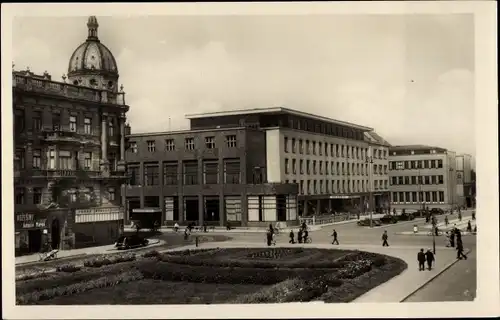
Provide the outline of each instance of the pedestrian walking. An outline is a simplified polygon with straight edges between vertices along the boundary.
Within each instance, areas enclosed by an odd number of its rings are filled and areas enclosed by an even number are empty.
[[[445,221],[445,226],[448,226],[449,223],[448,216],[445,216],[444,223]]]
[[[290,237],[289,243],[291,244],[295,244],[294,235],[295,237],[294,233],[293,229],[292,229],[289,234],[289,239]]]
[[[307,229],[304,229],[303,234],[303,243],[307,243],[308,236],[308,232]]]
[[[446,247],[450,247],[451,245],[450,234],[447,230],[445,233],[445,245]]]
[[[382,239],[383,241],[382,246],[389,246],[388,241],[388,236],[387,231],[384,231],[383,236],[382,234]]]
[[[189,230],[187,226],[184,231],[184,240],[188,240],[189,234]]]
[[[471,222],[469,219],[467,226],[467,230],[466,228],[467,232],[472,232],[472,229]]]
[[[272,233],[269,229],[266,233],[266,241],[268,246],[271,246],[272,242]]]
[[[302,243],[302,229],[299,229],[298,231],[298,235],[297,239],[298,237],[298,242],[299,244]]]
[[[462,215],[460,211],[458,214],[458,217],[459,221],[462,221]]]
[[[426,259],[428,268],[428,270],[431,270],[432,268],[433,263],[435,259],[434,260],[434,255],[430,249],[429,248],[425,254]]]
[[[460,240],[461,241],[457,241],[457,249],[456,247],[457,253],[457,259],[462,259],[462,257],[466,260],[467,260],[467,256],[464,254],[464,250],[462,241]]]
[[[414,234],[418,233],[418,226],[416,224],[413,226],[413,230]]]
[[[339,245],[338,239],[338,235],[335,229],[333,229],[333,234],[332,232],[333,239],[332,244],[336,244]]]
[[[420,253],[419,251],[417,255],[417,259],[419,266],[419,271],[424,271],[425,269],[425,264],[426,258],[423,247],[421,250],[420,248]]]
[[[476,218],[476,214],[474,210],[472,213],[472,220],[475,220]]]

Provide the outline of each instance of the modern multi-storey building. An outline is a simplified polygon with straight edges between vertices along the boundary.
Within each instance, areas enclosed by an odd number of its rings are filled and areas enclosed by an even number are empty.
[[[399,211],[403,209],[417,210],[425,207],[432,208],[436,208],[449,209],[457,205],[456,187],[457,183],[456,178],[456,167],[455,152],[447,150],[443,148],[423,145],[408,145],[404,146],[394,146],[389,149],[389,169],[391,200],[391,207]]]
[[[356,125],[285,108],[267,108],[188,115],[191,129],[187,131],[129,135],[130,147],[127,152],[128,171],[133,176],[126,195],[129,209],[144,207],[161,207],[166,221],[206,221],[223,224],[226,219],[244,225],[262,225],[270,221],[297,221],[297,207],[300,214],[319,213],[329,211],[342,211],[354,208],[362,210],[363,201],[368,201],[370,192],[376,192],[374,202],[382,206],[383,201],[375,201],[388,191],[388,148],[385,142],[371,136],[371,128]],[[373,190],[369,187],[373,175]],[[369,170],[372,163],[374,170]],[[238,214],[232,214],[235,209]]]
[[[467,154],[456,155],[456,168],[457,190],[456,189],[457,197],[457,204],[461,206],[472,207],[474,203],[474,195],[475,191],[473,187],[473,179],[472,175],[473,171],[473,159],[471,155]]]
[[[16,253],[38,252],[46,240],[54,248],[64,249],[89,245],[107,244],[115,240],[123,221],[123,208],[121,204],[121,185],[126,181],[125,164],[125,116],[129,108],[125,103],[125,94],[118,86],[118,71],[116,62],[110,50],[99,41],[97,33],[98,25],[96,17],[90,17],[87,24],[88,30],[87,40],[76,48],[69,61],[68,74],[62,77],[62,81],[54,81],[46,71],[43,75],[36,75],[29,70],[12,72],[13,80],[14,143],[15,147],[14,169]]]

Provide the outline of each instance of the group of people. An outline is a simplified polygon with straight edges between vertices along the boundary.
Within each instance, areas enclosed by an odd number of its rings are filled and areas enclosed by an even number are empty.
[[[298,243],[307,243],[310,238],[309,237],[307,226],[305,222],[303,222],[299,229],[297,233],[297,237]],[[289,241],[290,244],[295,244],[295,234],[293,229],[291,230],[290,231],[289,236],[290,240]]]
[[[457,253],[457,259],[463,259],[461,258],[467,259],[467,257],[464,253],[464,249],[462,240],[462,236],[461,232],[458,228],[454,227],[449,233],[447,230],[446,234],[447,242],[446,246],[449,247],[456,247]]]
[[[424,254],[424,250],[423,247],[417,255],[417,259],[419,266],[419,271],[424,271],[425,269],[425,262],[427,262],[427,266],[428,270],[431,270],[432,268],[433,263],[435,260],[433,252],[429,249]]]

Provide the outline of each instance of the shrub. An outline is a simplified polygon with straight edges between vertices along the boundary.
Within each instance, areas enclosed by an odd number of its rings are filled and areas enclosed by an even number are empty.
[[[357,260],[359,261],[349,263],[341,270],[340,271],[337,275],[338,279],[353,279],[371,270],[372,261],[370,260]]]
[[[98,257],[90,260],[85,261],[84,264],[85,267],[94,268],[99,268],[103,266],[109,265],[126,262],[133,261],[137,260],[136,259],[136,255],[132,253],[128,253],[130,254],[119,255],[107,256]]]
[[[379,256],[375,258],[372,262],[372,264],[376,267],[381,267],[387,263],[385,262],[387,262],[385,257],[383,256]]]
[[[48,277],[48,273],[44,270],[43,271],[39,271],[31,273],[26,273],[18,275],[15,278],[16,281],[24,281],[36,279],[44,278]]]
[[[175,251],[171,251],[167,253],[168,255],[175,256],[189,256],[198,255],[204,253],[209,253],[213,252],[214,253],[219,251],[221,249],[217,248],[209,248],[205,249],[191,249]]]
[[[332,271],[325,269],[280,269],[279,271],[269,268],[265,269],[261,268],[225,267],[214,268],[214,267],[183,265],[161,262],[155,262],[149,261],[143,263],[138,266],[139,270],[143,273],[145,278],[158,279],[168,281],[182,281],[198,283],[218,283],[241,284],[252,284],[271,285],[285,280],[289,278],[298,278],[310,279],[321,276]]]
[[[59,296],[76,294],[88,291],[92,289],[110,287],[122,283],[134,281],[141,279],[143,274],[136,270],[111,276],[105,276],[91,281],[76,283],[66,286],[52,288],[25,294],[20,296],[16,299],[17,304],[25,305],[28,304],[33,304],[39,301],[49,300]]]
[[[159,257],[160,255],[160,253],[159,252],[155,250],[151,250],[151,251],[146,252],[141,256],[145,258]]]
[[[81,267],[74,264],[66,264],[58,266],[56,268],[57,273],[58,272],[75,272],[81,270]]]

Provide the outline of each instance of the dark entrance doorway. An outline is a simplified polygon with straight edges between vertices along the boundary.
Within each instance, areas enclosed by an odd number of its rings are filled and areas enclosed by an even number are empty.
[[[277,220],[278,221],[285,221],[287,220],[286,209],[287,200],[286,195],[278,195],[277,194],[276,199]]]
[[[54,219],[52,222],[51,229],[51,245],[53,249],[57,249],[59,248],[60,238],[61,238],[60,233],[60,223],[58,219]]]
[[[132,214],[134,209],[139,209],[140,207],[140,198],[132,198],[132,197],[127,199],[128,215],[128,221],[131,221],[132,219]]]
[[[205,208],[204,221],[208,224],[214,224],[215,222],[219,222],[220,218],[219,203],[219,198],[217,197],[205,197]]]
[[[185,220],[187,222],[198,222],[199,218],[198,198],[185,198],[184,200]]]
[[[42,247],[42,230],[40,229],[36,229],[34,230],[29,230],[28,233],[28,248],[29,252],[40,252]]]

